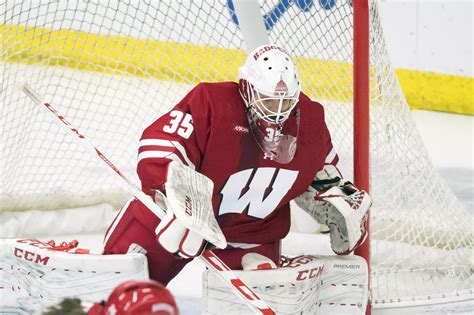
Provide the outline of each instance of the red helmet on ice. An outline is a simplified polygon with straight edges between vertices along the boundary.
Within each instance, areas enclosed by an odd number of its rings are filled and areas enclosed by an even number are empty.
[[[179,313],[176,303],[172,295],[161,283],[152,280],[148,281],[128,281],[123,283],[113,290],[105,304],[101,307],[101,311],[97,312],[97,303],[89,312],[89,314],[114,315],[133,315],[137,314],[172,315],[178,315]]]

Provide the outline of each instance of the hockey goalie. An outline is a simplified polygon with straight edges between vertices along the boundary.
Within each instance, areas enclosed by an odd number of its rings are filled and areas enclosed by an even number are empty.
[[[146,128],[139,143],[137,171],[142,183],[142,190],[168,210],[165,218],[161,220],[152,213],[140,201],[132,200],[124,206],[107,232],[105,239],[105,254],[122,254],[139,251],[147,256],[150,277],[165,284],[174,278],[183,267],[206,248],[212,248],[214,253],[233,270],[245,270],[243,261],[251,257],[250,261],[272,267],[272,275],[284,274],[292,268],[280,263],[280,241],[288,234],[290,226],[290,210],[289,201],[293,200],[319,222],[329,227],[331,246],[337,255],[350,254],[364,238],[366,216],[372,201],[368,195],[343,178],[337,168],[338,159],[325,121],[323,105],[311,100],[302,92],[295,64],[285,49],[277,45],[263,45],[252,51],[239,71],[239,82],[200,83],[167,113]],[[190,229],[188,218],[193,216],[197,204],[208,203],[218,224]],[[224,235],[226,243],[225,249],[210,241],[217,235]],[[326,260],[312,259],[307,267],[320,268]],[[351,257],[347,263],[363,265],[358,258]],[[253,274],[247,279],[257,279],[252,275],[261,271],[244,271]],[[277,313],[279,307],[273,303]]]
[[[239,71],[238,82],[200,83],[169,111],[145,129],[139,142],[137,171],[141,181],[143,191],[167,212],[162,220],[137,199],[132,199],[124,205],[106,232],[103,253],[109,257],[140,257],[146,257],[146,271],[150,278],[166,285],[194,258],[200,255],[204,249],[210,249],[264,299],[277,314],[364,313],[367,300],[367,267],[363,259],[349,254],[363,241],[366,233],[365,225],[371,201],[369,195],[344,179],[337,167],[339,158],[332,144],[322,105],[302,93],[295,64],[285,49],[277,45],[263,45],[252,51]],[[290,227],[290,204],[292,200],[320,223],[329,227],[331,248],[337,256],[306,256],[287,258],[281,256],[281,240],[288,234]],[[204,312],[211,314],[240,314],[248,312],[217,279],[211,270],[204,273]]]

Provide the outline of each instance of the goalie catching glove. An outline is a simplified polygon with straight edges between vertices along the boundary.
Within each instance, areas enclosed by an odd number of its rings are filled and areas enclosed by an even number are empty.
[[[330,233],[331,248],[336,254],[343,255],[351,253],[365,238],[367,232],[366,227],[368,211],[372,203],[372,199],[365,191],[357,189],[351,182],[342,180],[339,172],[335,166],[331,165],[326,165],[321,171],[317,173],[311,185],[306,192],[301,195],[294,200],[297,205],[312,216],[316,221],[329,227]]]
[[[155,230],[157,236],[157,240],[163,248],[172,253],[184,258],[192,258],[200,255],[205,248],[208,242],[222,249],[227,246],[225,238],[215,218],[212,205],[212,198],[213,184],[211,180],[205,176],[178,162],[173,161],[168,165],[167,180],[165,184],[166,196],[158,190],[155,195],[155,201],[159,206],[167,211],[167,213]]]

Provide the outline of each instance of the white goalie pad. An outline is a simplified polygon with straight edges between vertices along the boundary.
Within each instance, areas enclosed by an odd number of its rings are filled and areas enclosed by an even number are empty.
[[[291,260],[287,266],[275,269],[265,270],[235,271],[236,275],[240,278],[250,287],[278,314],[365,314],[368,297],[368,268],[364,259],[357,256],[322,256],[304,255]],[[249,313],[247,306],[234,298],[233,294],[214,272],[208,270],[203,273],[203,314],[224,314],[228,315]]]
[[[155,201],[159,195],[165,204],[167,209],[171,209],[177,218],[186,228],[197,233],[214,245],[222,249],[227,246],[226,240],[215,218],[212,205],[213,183],[208,177],[195,171],[181,163],[175,161],[171,161],[168,167],[167,181],[165,185],[166,189],[166,197],[158,191]]]
[[[122,282],[129,280],[143,280],[148,279],[148,270],[146,257],[141,254],[111,255],[80,254],[51,250],[52,246],[46,243],[36,240],[7,239],[9,240],[0,240],[0,313],[23,314],[39,314],[48,307],[56,304],[66,297],[76,297],[85,302],[97,302],[106,299],[113,289]]]

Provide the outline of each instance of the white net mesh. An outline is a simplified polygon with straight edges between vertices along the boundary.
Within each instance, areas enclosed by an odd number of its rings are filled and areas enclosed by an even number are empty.
[[[2,114],[1,118],[2,176],[0,211],[16,211],[78,207],[109,202],[118,208],[129,197],[116,179],[91,156],[85,153],[55,124],[16,89],[15,85],[25,79],[89,138],[120,169],[138,184],[135,172],[137,144],[143,129],[182,97],[195,84],[201,81],[235,80],[238,67],[244,59],[242,35],[230,17],[225,1],[122,1],[26,1],[1,1],[0,8],[2,43],[0,54]],[[414,302],[461,296],[472,291],[472,219],[434,170],[421,141],[387,55],[376,5],[370,6],[371,91],[371,190],[374,201],[371,229],[372,241],[372,284],[374,305],[409,301]],[[269,35],[272,42],[281,44],[291,51],[297,63],[305,93],[324,104],[334,143],[341,157],[344,172],[349,178],[352,170],[352,91],[352,7],[348,1],[338,1],[329,11],[312,1],[269,1],[262,4],[262,11],[267,13],[267,25],[272,25]]]

